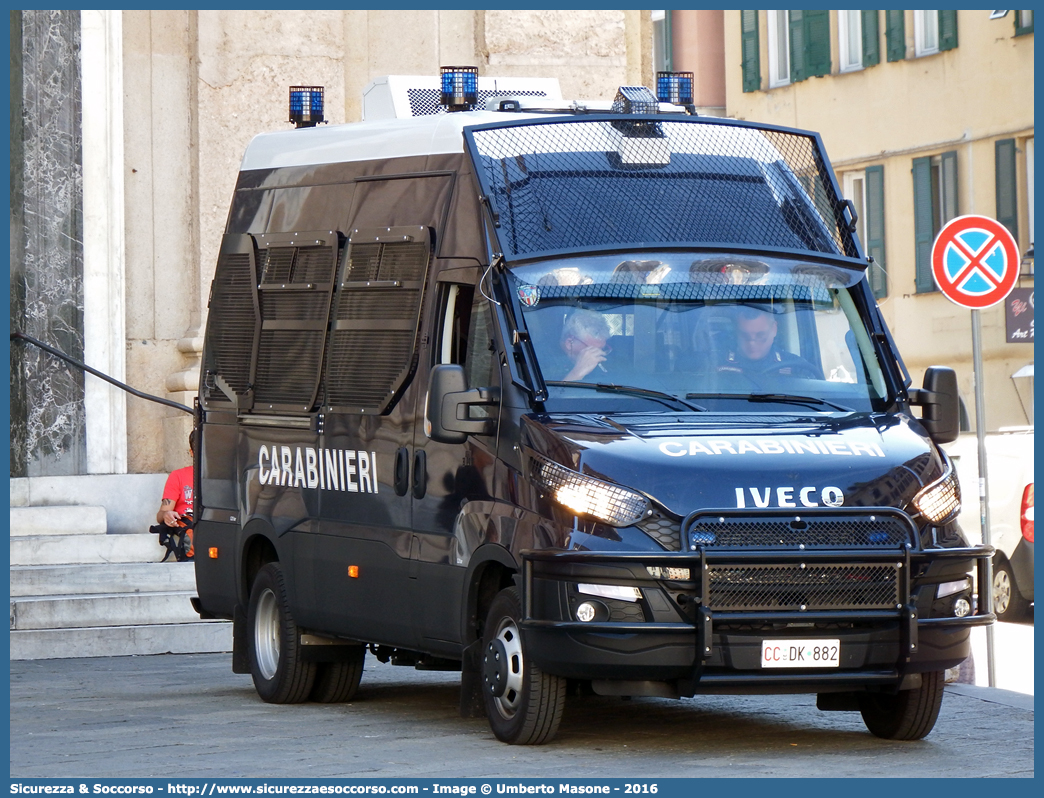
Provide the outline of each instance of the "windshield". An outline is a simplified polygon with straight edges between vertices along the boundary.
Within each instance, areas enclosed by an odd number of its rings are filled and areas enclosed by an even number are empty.
[[[888,395],[884,374],[850,289],[861,275],[852,270],[785,259],[682,253],[643,253],[640,259],[607,255],[551,260],[512,268],[510,275],[549,395],[549,411],[616,412],[661,410],[726,412],[828,414],[884,410]]]

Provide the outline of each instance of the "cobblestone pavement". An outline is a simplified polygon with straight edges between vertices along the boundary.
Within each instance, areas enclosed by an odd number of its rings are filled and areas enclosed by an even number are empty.
[[[494,739],[484,719],[461,719],[458,712],[459,674],[423,672],[380,664],[369,657],[358,697],[351,704],[278,706],[261,703],[248,676],[232,674],[227,653],[11,662],[10,777],[424,777],[661,777],[1033,777],[1034,717],[1032,696],[970,685],[950,685],[935,730],[923,741],[897,744],[870,736],[857,713],[817,711],[814,696],[708,696],[685,700],[570,697],[558,737],[547,746],[528,748],[503,745]]]

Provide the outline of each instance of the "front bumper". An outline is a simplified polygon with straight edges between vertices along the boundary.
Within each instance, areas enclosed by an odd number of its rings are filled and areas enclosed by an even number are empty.
[[[935,598],[937,585],[976,567],[980,586],[993,548],[985,546],[920,550],[910,546],[898,550],[844,549],[788,550],[702,548],[696,552],[623,554],[585,551],[522,551],[523,631],[529,659],[546,672],[577,679],[672,683],[680,696],[709,692],[823,692],[867,688],[896,689],[907,675],[954,667],[970,654],[970,628],[993,622],[994,614],[943,615],[941,607],[952,606]],[[839,639],[841,654],[837,668],[761,668],[761,647],[763,640]],[[595,598],[602,615],[589,623],[576,620],[577,604],[593,599],[577,590],[580,583],[639,588],[641,599],[629,603]],[[648,568],[689,568],[690,579],[668,580],[653,576]],[[976,607],[990,607],[981,590]]]

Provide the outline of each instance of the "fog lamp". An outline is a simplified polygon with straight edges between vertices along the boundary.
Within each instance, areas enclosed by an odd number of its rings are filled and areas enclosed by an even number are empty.
[[[956,617],[966,617],[971,611],[971,605],[967,598],[961,597],[954,602],[953,608],[953,612]]]
[[[583,602],[577,607],[576,616],[579,621],[586,623],[593,621],[595,618],[597,613],[594,604],[590,602]]]
[[[297,128],[312,127],[325,121],[324,116],[324,86],[291,86],[289,90],[289,121],[294,122]]]
[[[945,458],[946,471],[940,478],[928,485],[915,495],[911,504],[929,521],[934,524],[941,524],[955,517],[961,508],[961,495],[959,482],[955,471],[950,460]]]

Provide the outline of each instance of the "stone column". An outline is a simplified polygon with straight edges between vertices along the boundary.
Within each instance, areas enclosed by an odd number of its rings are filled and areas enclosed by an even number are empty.
[[[80,15],[78,11],[26,10],[12,13],[11,272],[11,327],[46,342],[81,360],[84,355],[83,324],[83,249],[80,105]],[[11,476],[73,475],[86,473],[86,445],[83,374],[41,350],[17,342],[11,350]]]

